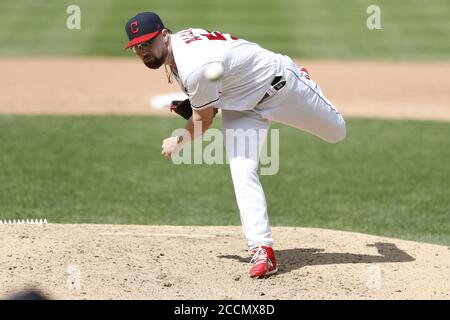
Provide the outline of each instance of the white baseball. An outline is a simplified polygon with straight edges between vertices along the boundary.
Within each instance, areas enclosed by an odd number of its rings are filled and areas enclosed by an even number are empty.
[[[224,66],[222,62],[213,62],[215,63],[211,63],[206,66],[204,73],[205,78],[212,81],[216,81],[220,79],[223,75],[224,71]]]

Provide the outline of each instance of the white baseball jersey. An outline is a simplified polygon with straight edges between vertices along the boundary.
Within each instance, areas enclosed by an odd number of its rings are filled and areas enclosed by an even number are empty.
[[[178,71],[175,77],[179,84],[189,97],[192,107],[196,109],[201,109],[213,106],[217,108],[240,111],[254,108],[268,90],[273,79],[282,69],[280,60],[282,56],[262,48],[257,44],[233,37],[229,34],[223,34],[219,32],[209,32],[203,29],[186,29],[171,36],[173,54]],[[219,62],[224,63],[224,76],[218,81],[207,80],[204,75],[205,69],[209,64]]]
[[[261,151],[271,122],[279,122],[312,133],[326,141],[334,143],[343,140],[346,134],[346,128],[344,119],[322,92],[317,84],[288,57],[271,52],[254,43],[234,38],[228,34],[212,33],[202,29],[187,29],[171,36],[173,52],[178,71],[177,80],[190,99],[192,107],[199,109],[214,106],[222,109],[222,129],[224,133],[224,142],[243,228],[250,249],[261,245],[272,246],[273,242],[268,216],[266,198],[257,173],[259,158],[247,155],[247,149]],[[223,62],[224,73],[220,81],[211,81],[205,78],[204,72],[209,63]],[[248,130],[259,130],[257,135],[250,135],[239,143],[235,143],[234,139],[227,139],[227,131],[237,132],[245,135]],[[271,83],[275,76],[282,76],[286,83],[280,90],[273,92]],[[271,92],[271,96],[259,103],[266,92]]]

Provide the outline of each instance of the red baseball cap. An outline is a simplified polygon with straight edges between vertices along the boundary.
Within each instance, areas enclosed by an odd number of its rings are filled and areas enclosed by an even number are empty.
[[[125,29],[128,35],[129,41],[125,49],[127,49],[133,46],[150,40],[156,37],[164,28],[163,23],[158,15],[152,12],[144,12],[138,14],[130,19],[126,24]]]

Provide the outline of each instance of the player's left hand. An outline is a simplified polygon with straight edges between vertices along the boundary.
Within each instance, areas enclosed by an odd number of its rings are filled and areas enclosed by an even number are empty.
[[[170,137],[165,139],[164,139],[161,148],[162,146],[162,150],[161,154],[166,158],[168,158],[174,153],[178,150],[179,145],[178,141],[178,137]]]

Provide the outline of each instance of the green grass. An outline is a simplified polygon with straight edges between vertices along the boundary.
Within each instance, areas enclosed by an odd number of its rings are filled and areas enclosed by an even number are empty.
[[[448,60],[450,56],[450,6],[447,0],[378,0],[281,0],[277,1],[261,0],[209,0],[154,0],[150,2],[138,0],[98,0],[94,1],[82,0],[16,0],[0,2],[0,56],[27,56],[43,55],[60,56],[64,55],[79,56],[105,55],[110,56],[127,56],[131,53],[122,50],[126,41],[124,23],[137,12],[148,11],[158,12],[167,26],[175,31],[190,27],[201,27],[231,33],[241,38],[256,42],[269,49],[296,57],[319,59],[329,58],[352,59],[419,59]],[[81,7],[81,30],[67,30],[66,25],[67,15],[66,8],[73,3]],[[381,9],[381,30],[367,30],[367,6],[377,4]]]
[[[230,176],[227,165],[174,165],[160,156],[161,140],[184,123],[179,119],[151,117],[82,116],[78,117],[48,116],[0,116],[0,219],[45,218],[54,223],[97,223],[203,225],[240,225]],[[272,225],[314,227],[354,231],[450,245],[450,198],[449,194],[450,170],[448,163],[450,156],[450,123],[433,122],[367,120],[349,119],[348,124],[348,138],[343,142],[332,146],[310,135],[288,127],[280,127],[280,170],[277,175],[261,177],[267,195]]]

